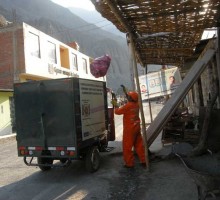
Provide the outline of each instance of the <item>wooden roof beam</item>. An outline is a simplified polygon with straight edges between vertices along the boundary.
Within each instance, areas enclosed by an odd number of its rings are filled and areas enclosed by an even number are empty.
[[[132,33],[133,38],[137,38],[137,35],[135,34],[135,30],[132,29],[131,26],[127,25],[129,24],[127,20],[124,18],[123,17],[119,11],[114,0],[105,0],[108,5],[114,14],[115,16],[118,20],[131,35]]]
[[[131,26],[129,26],[129,22],[122,16],[118,9],[116,5],[115,0],[105,0],[108,5],[114,14],[115,16],[122,25],[127,31],[130,34],[131,38],[135,41],[138,37],[138,33],[137,35],[136,30],[131,28]],[[140,57],[140,52],[136,49],[135,48],[136,55],[141,65],[144,66],[144,64]]]

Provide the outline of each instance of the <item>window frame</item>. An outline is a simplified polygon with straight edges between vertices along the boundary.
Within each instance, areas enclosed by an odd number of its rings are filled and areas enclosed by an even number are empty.
[[[48,58],[49,61],[54,64],[57,64],[57,55],[56,44],[50,41],[47,41],[47,44],[49,44],[48,46],[48,50],[47,54]],[[49,47],[50,44],[51,46],[52,47],[53,44],[54,46],[54,50],[53,48],[54,51],[54,57],[53,59],[50,55],[51,51],[50,53],[49,51],[53,49],[51,48],[49,48]]]
[[[88,70],[87,59],[83,58],[82,57],[83,65],[83,72],[85,72],[85,74],[88,74]]]
[[[29,52],[31,56],[38,57],[36,58],[41,58],[40,43],[40,39],[39,35],[38,35],[34,33],[29,31],[29,38],[30,44],[31,44],[29,48],[30,48],[30,52]],[[34,52],[33,48],[34,50],[34,47],[39,47],[38,48],[38,49],[36,52],[36,50],[37,48],[36,48]],[[35,36],[35,40],[34,38]]]
[[[73,70],[78,71],[78,61],[77,54],[73,53],[71,53],[71,57],[72,65]]]

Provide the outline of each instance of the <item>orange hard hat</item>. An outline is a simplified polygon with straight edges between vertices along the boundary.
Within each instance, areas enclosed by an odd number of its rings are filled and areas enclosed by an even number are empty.
[[[138,101],[138,93],[133,91],[129,92],[128,91],[128,96],[130,96],[133,101],[136,102]]]

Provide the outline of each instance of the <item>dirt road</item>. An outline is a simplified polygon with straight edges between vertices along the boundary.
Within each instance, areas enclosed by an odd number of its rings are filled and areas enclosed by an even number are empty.
[[[123,168],[121,145],[122,126],[120,117],[116,117],[116,142],[110,142],[109,146],[113,146],[116,148],[113,151],[101,154],[101,168],[96,172],[91,174],[86,171],[84,165],[84,161],[73,161],[69,167],[63,168],[55,168],[47,172],[43,172],[37,167],[29,167],[24,164],[22,158],[17,157],[16,142],[15,138],[4,140],[0,140],[0,158],[1,162],[0,169],[0,200],[61,200],[65,199],[78,200],[82,199],[87,200],[146,200],[186,200],[196,200],[197,196],[196,187],[185,171],[179,160],[175,159],[165,160],[159,162],[151,163],[150,173],[137,164],[134,171],[129,171]]]

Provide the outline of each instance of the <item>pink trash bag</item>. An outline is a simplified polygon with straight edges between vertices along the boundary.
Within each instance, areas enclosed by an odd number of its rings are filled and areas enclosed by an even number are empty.
[[[90,70],[92,75],[96,78],[102,77],[106,75],[107,73],[107,71],[110,65],[111,59],[111,57],[107,55],[105,55],[94,59],[93,61],[90,65]]]

